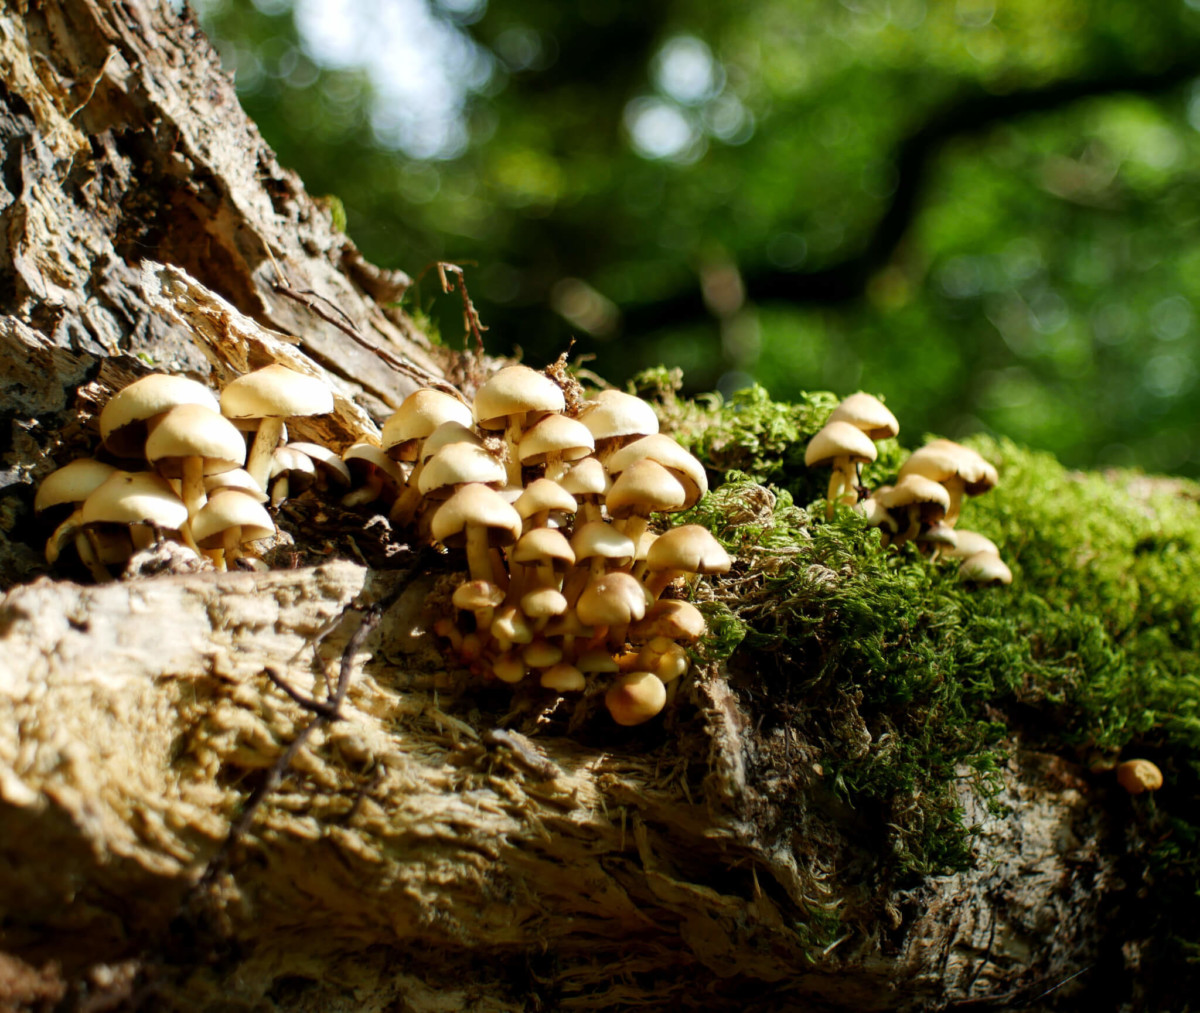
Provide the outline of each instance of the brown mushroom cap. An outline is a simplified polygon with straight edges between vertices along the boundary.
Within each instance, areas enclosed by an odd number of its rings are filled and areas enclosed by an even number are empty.
[[[650,672],[638,671],[619,676],[608,689],[605,696],[605,704],[616,723],[625,726],[634,726],[650,720],[661,712],[666,702],[666,688],[663,682]]]
[[[644,618],[630,627],[629,634],[633,642],[640,642],[660,636],[685,643],[694,643],[704,635],[707,628],[703,616],[693,604],[678,600],[668,599],[656,602],[647,612]]]
[[[635,462],[620,473],[606,497],[606,504],[610,515],[615,518],[624,518],[635,514],[645,516],[656,511],[674,511],[683,509],[688,501],[688,493],[677,477],[660,464],[648,457]]]
[[[591,579],[576,604],[576,612],[583,625],[601,627],[622,625],[640,620],[646,613],[646,598],[642,585],[628,573],[613,572]]]
[[[578,692],[584,690],[586,686],[586,680],[584,675],[577,667],[565,662],[560,662],[545,669],[539,679],[541,687],[559,692]]]
[[[948,440],[937,439],[914,452],[900,469],[899,479],[914,474],[943,483],[955,478],[961,479],[966,494],[974,496],[994,488],[998,481],[996,469],[975,451]]]
[[[1132,759],[1120,763],[1116,769],[1118,783],[1130,794],[1141,794],[1148,791],[1155,791],[1161,788],[1163,784],[1163,777],[1160,769],[1153,762],[1143,759]]]
[[[146,424],[149,419],[181,404],[200,404],[219,414],[220,408],[216,395],[206,385],[182,376],[162,374],[150,374],[128,385],[112,397],[101,412],[99,423],[101,436],[104,446],[115,455],[122,457],[141,457],[146,434]]]
[[[892,412],[877,398],[867,393],[859,392],[844,399],[829,416],[827,422],[841,421],[846,422],[865,432],[873,440],[880,440],[898,435],[899,424]]]
[[[700,574],[727,573],[733,563],[726,551],[706,528],[693,524],[676,527],[659,536],[651,546],[646,557],[647,566],[652,570],[677,570]]]
[[[1000,553],[996,544],[985,536],[976,532],[962,529],[954,529],[957,543],[952,547],[945,549],[943,555],[952,558],[965,558],[980,552],[988,552],[998,557]]]
[[[574,497],[559,484],[544,478],[539,478],[527,486],[513,505],[523,519],[555,511],[574,513],[578,507]]]
[[[517,365],[502,369],[486,381],[477,391],[473,406],[473,414],[478,426],[487,430],[507,429],[512,419],[525,416],[528,412],[562,412],[565,408],[565,399],[562,389],[546,375],[525,366]]]
[[[922,520],[929,524],[944,515],[950,504],[950,495],[944,486],[914,473],[903,478],[892,488],[884,492],[876,492],[874,499],[887,510],[895,510],[913,505],[921,508]]]

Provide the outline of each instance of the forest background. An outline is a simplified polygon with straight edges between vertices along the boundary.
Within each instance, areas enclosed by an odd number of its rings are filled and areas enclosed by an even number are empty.
[[[756,380],[781,400],[811,389],[881,392],[910,434],[995,432],[1056,454],[1071,467],[1126,466],[1200,476],[1200,444],[1193,439],[1200,363],[1200,0],[954,0],[781,0],[678,2],[505,0],[202,0],[197,11],[235,77],[240,98],[284,163],[327,198],[368,260],[418,278],[403,304],[453,345],[464,341],[458,296],[442,296],[431,263],[462,263],[493,355],[520,350],[538,366],[568,347],[613,383],[660,362],[684,368],[688,392],[733,391]]]

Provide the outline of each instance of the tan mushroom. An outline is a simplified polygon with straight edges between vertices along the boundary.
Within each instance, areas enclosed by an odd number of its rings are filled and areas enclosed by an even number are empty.
[[[659,537],[650,548],[646,558],[647,568],[650,575],[646,581],[647,593],[656,599],[673,579],[684,574],[706,575],[725,573],[731,568],[732,560],[726,551],[707,529],[699,525],[684,525],[671,529]]]
[[[271,537],[276,533],[274,523],[264,507],[255,497],[235,489],[224,489],[211,497],[192,522],[192,531],[197,543],[212,558],[218,569],[222,570],[242,556],[242,546],[246,543]]]
[[[495,583],[489,549],[492,545],[506,545],[514,542],[521,536],[521,517],[495,490],[478,483],[469,483],[462,486],[439,506],[432,516],[431,533],[435,540],[449,546],[465,545],[471,579]]]
[[[1160,769],[1153,762],[1143,759],[1132,759],[1120,763],[1116,769],[1117,782],[1129,793],[1135,795],[1158,790],[1163,786],[1163,777]]]
[[[605,704],[616,723],[625,726],[635,726],[650,720],[663,710],[667,697],[665,684],[651,672],[633,671],[622,675],[615,679],[605,694]]]
[[[826,520],[832,519],[837,502],[857,503],[858,465],[875,461],[877,454],[875,445],[866,433],[847,422],[833,421],[825,425],[810,441],[806,449],[805,462],[808,467],[831,467],[832,471],[826,494]]]
[[[474,418],[481,429],[491,431],[504,430],[506,445],[507,483],[510,488],[521,488],[521,468],[517,447],[523,431],[547,412],[562,412],[565,408],[565,399],[562,389],[550,378],[525,366],[516,365],[504,368],[487,380],[477,391],[473,405]]]
[[[141,459],[149,420],[180,404],[199,404],[219,414],[220,408],[216,395],[206,385],[182,376],[163,374],[150,374],[135,381],[116,393],[107,403],[101,413],[99,423],[102,441],[105,448],[118,457]]]
[[[204,477],[239,468],[245,463],[246,449],[242,434],[218,412],[199,404],[183,404],[153,418],[149,423],[145,449],[145,458],[157,472],[166,478],[180,478],[180,495],[188,511],[189,521],[194,518],[206,501]]]
[[[651,458],[643,458],[628,466],[614,482],[606,497],[606,504],[609,515],[616,520],[620,528],[635,544],[647,526],[650,514],[654,512],[671,512],[684,509],[689,497],[688,491],[674,474]]]
[[[846,398],[835,408],[826,421],[829,422],[840,421],[849,423],[865,433],[874,441],[894,437],[898,434],[899,424],[892,412],[877,398],[869,394],[859,392]]]
[[[997,470],[978,453],[949,440],[940,439],[933,441],[913,453],[901,468],[899,474],[900,481],[910,475],[918,475],[944,485],[950,494],[950,502],[944,521],[950,528],[955,525],[960,512],[962,497],[979,495],[994,488],[998,482]]]
[[[247,471],[266,489],[272,451],[279,445],[285,420],[289,418],[322,414],[334,411],[333,393],[322,381],[278,364],[272,364],[239,377],[227,384],[221,395],[221,413],[231,419],[260,420],[245,466]]]

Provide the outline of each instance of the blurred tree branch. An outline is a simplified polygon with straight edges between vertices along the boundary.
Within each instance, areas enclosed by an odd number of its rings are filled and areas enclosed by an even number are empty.
[[[1200,74],[1200,51],[1190,50],[1150,71],[1124,67],[1007,93],[965,92],[935,112],[899,145],[892,160],[896,182],[890,202],[857,254],[812,270],[779,270],[763,264],[742,265],[745,293],[748,301],[827,305],[849,302],[861,296],[872,276],[889,262],[921,211],[923,194],[932,164],[948,143],[1024,116],[1056,110],[1085,99],[1118,94],[1153,95],[1171,91]],[[655,301],[622,307],[623,327],[629,333],[649,332],[665,326],[677,327],[712,317],[699,284],[692,288]]]

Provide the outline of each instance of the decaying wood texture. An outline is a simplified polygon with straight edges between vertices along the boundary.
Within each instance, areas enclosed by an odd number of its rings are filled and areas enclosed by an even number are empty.
[[[892,1009],[1032,1003],[1096,961],[1106,935],[1097,927],[1115,875],[1093,844],[1111,833],[1059,763],[1015,749],[1002,801],[1022,811],[1019,821],[992,815],[967,796],[968,813],[983,824],[976,869],[879,900],[864,889],[871,859],[854,845],[860,819],[815,787],[789,743],[760,739],[738,676],[711,667],[689,680],[664,727],[648,734],[590,721],[575,735],[540,735],[536,712],[503,716],[504,702],[446,665],[425,630],[437,576],[343,560],[264,573],[158,574],[93,588],[46,576],[30,506],[37,479],[95,443],[93,417],[107,394],[153,366],[220,380],[274,360],[324,377],[338,394],[336,413],[297,431],[339,447],[367,433],[418,382],[454,377],[457,366],[371,295],[404,283],[367,266],[245,119],[211,49],[188,18],[152,4],[49,0],[8,4],[0,14],[0,122],[5,158],[0,183],[0,413],[4,441],[0,496],[0,688],[0,1007],[307,1010],[746,1009]],[[260,812],[211,892],[188,896],[254,787],[311,715],[276,688],[267,671],[318,697],[365,605],[396,598],[359,658],[342,719],[314,735]],[[811,928],[842,921],[832,946]]]

